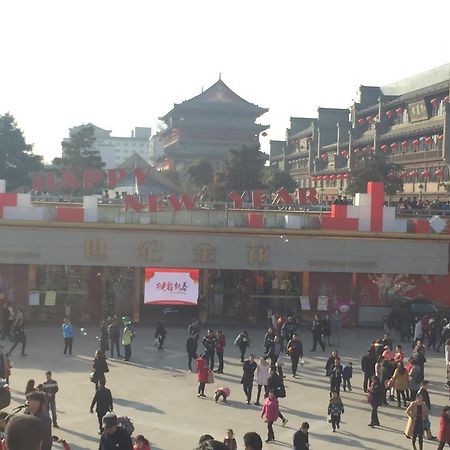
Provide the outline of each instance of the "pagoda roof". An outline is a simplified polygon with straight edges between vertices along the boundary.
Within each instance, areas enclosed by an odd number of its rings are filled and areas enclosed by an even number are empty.
[[[233,91],[219,78],[219,80],[207,89],[196,96],[190,99],[174,105],[174,108],[160,119],[165,120],[173,114],[175,110],[196,109],[226,109],[246,111],[253,113],[257,118],[268,111],[268,108],[263,108],[255,104],[249,102],[239,96]]]

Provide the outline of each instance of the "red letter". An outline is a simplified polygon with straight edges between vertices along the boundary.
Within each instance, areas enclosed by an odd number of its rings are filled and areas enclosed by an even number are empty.
[[[126,173],[124,169],[112,169],[108,170],[108,187],[111,189],[115,189],[117,185],[120,180],[126,177]]]
[[[192,210],[194,207],[194,203],[192,199],[189,194],[185,193],[184,192],[181,196],[181,203],[175,195],[168,195],[167,198],[172,207],[175,211],[182,209],[183,205],[184,204],[187,210]]]
[[[32,175],[32,189],[36,191],[42,192],[43,190],[43,185],[42,172],[33,172]]]
[[[161,199],[162,198],[158,195],[150,195],[148,198],[149,211],[152,212],[157,212],[157,211],[162,209],[163,205]]]
[[[263,202],[265,198],[266,192],[263,190],[255,190],[253,191],[252,192],[252,202],[253,208],[258,209],[262,209],[263,207]]]
[[[85,189],[89,189],[98,184],[102,182],[103,176],[104,175],[102,171],[98,169],[87,169],[83,171],[83,175],[84,187]]]
[[[298,188],[297,191],[297,195],[298,203],[299,205],[312,204],[318,204],[317,193],[316,189],[314,188]]]
[[[66,170],[63,173],[62,181],[61,181],[63,190],[65,188],[72,188],[77,189],[75,188],[80,188],[82,185],[81,181],[76,178],[72,171]]]
[[[132,173],[137,179],[137,184],[138,186],[142,185],[146,183],[147,173],[147,171],[145,172],[138,168],[137,168],[133,170]]]
[[[291,195],[289,193],[286,188],[280,188],[280,189],[276,191],[276,195],[273,204],[278,204],[282,202],[286,204],[286,205],[290,205],[293,203],[293,199]]]
[[[245,196],[245,192],[244,192],[241,197],[237,192],[234,191],[228,194],[228,195],[233,202],[233,208],[235,209],[239,209],[243,208],[243,200]]]
[[[125,210],[129,210],[127,209],[130,208],[137,212],[141,211],[144,207],[142,203],[137,201],[133,196],[129,195],[128,195],[124,197],[123,201],[124,207],[125,205]]]

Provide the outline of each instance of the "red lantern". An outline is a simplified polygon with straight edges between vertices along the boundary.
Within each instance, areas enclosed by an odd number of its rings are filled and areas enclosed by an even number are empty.
[[[418,173],[417,171],[413,170],[414,171],[410,171],[408,175],[410,177],[417,177]]]
[[[364,125],[366,122],[367,121],[363,118],[359,118],[357,122],[359,125]]]
[[[388,112],[387,110],[385,114],[390,120],[394,115],[394,111],[390,110]]]
[[[444,135],[439,135],[438,138],[439,141],[443,141],[444,137]]]
[[[350,174],[346,173],[344,174],[343,175],[343,179],[346,179],[350,176],[348,175]]]
[[[449,96],[445,96],[447,97],[443,97],[445,98],[443,99],[445,103],[449,103],[450,97]]]
[[[408,175],[407,172],[403,171],[400,173],[401,178],[407,178]]]
[[[341,153],[342,156],[346,158],[348,157],[349,153],[349,151],[347,150],[342,150]]]
[[[435,176],[439,177],[443,176],[444,172],[444,171],[441,167],[439,170],[438,168],[435,172]]]
[[[409,146],[409,142],[407,141],[402,141],[401,145],[403,149],[404,148],[407,148]]]
[[[398,148],[398,144],[394,142],[395,143],[390,144],[390,146],[392,150],[396,150]]]
[[[330,181],[331,180],[335,180],[336,179],[336,175],[333,174],[329,176]]]
[[[389,150],[389,146],[385,144],[383,144],[380,148],[382,152],[387,152]]]
[[[323,176],[318,176],[317,175],[316,180],[320,182],[321,181],[323,180]]]
[[[433,143],[434,142],[432,137],[428,136],[430,137],[425,138],[425,139],[426,144],[430,144],[429,145]]]
[[[399,115],[403,114],[404,109],[400,107],[398,107],[395,111],[397,115]]]
[[[420,140],[418,139],[416,139],[412,141],[412,143],[414,147],[418,147],[420,144]]]
[[[318,177],[312,176],[311,179],[312,182],[316,182],[317,178]]]
[[[373,117],[370,115],[366,117],[367,122],[369,123],[373,122]]]
[[[322,160],[328,160],[328,155],[329,154],[325,153],[321,155]]]
[[[430,174],[429,170],[425,169],[427,170],[422,171],[421,175],[423,176],[421,177],[427,178],[431,175]]]
[[[366,153],[371,153],[373,149],[371,146],[367,146],[362,150]]]
[[[352,151],[356,154],[360,152],[360,149],[358,148],[356,148]]]
[[[337,180],[342,180],[343,178],[343,174],[337,174],[336,177]]]
[[[434,99],[430,99],[432,100],[430,101],[433,106],[435,107],[439,104],[439,100],[436,98],[432,98]]]
[[[321,178],[325,181],[326,181],[330,179],[330,176],[329,175],[325,175]]]

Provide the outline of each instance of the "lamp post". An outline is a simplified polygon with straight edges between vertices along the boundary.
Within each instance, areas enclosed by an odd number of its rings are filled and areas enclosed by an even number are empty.
[[[419,195],[419,199],[420,203],[422,201],[422,197],[424,189],[424,186],[421,184],[420,183],[418,187]]]

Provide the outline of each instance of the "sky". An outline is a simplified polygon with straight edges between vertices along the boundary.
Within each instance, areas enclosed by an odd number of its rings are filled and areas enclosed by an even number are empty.
[[[219,1],[89,0],[14,0],[0,5],[0,29],[2,64],[0,72],[0,114],[10,113],[14,115],[28,142],[48,162],[61,153],[61,140],[67,135],[70,127],[89,122],[109,130],[116,136],[129,136],[134,126],[156,126],[159,117],[168,112],[174,104],[190,98],[217,81],[220,72],[224,82],[242,98],[270,109],[259,121],[270,126],[267,137],[262,140],[263,149],[267,151],[269,139],[283,139],[291,116],[316,116],[318,107],[349,107],[360,85],[383,85],[445,63],[450,62],[450,36],[446,24],[450,11],[449,0],[405,0],[369,2],[358,0],[238,0]]]

